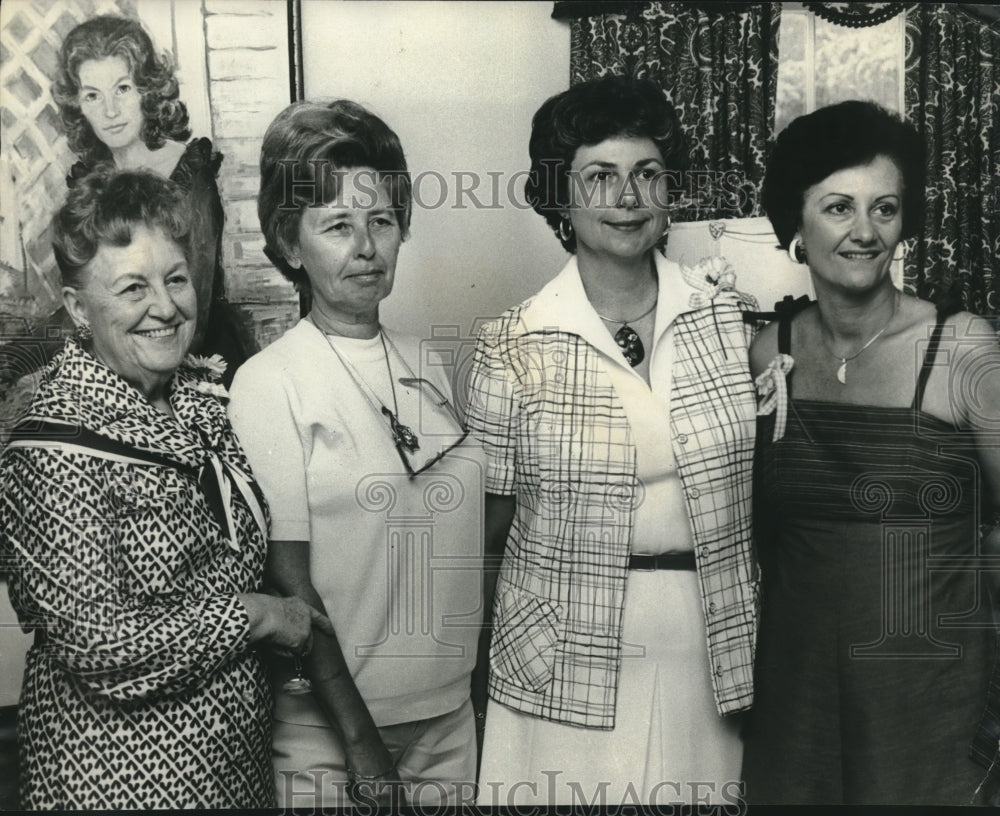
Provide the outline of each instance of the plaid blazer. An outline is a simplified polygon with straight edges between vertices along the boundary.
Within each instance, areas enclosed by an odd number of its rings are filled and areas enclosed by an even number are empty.
[[[488,453],[487,491],[516,497],[517,509],[507,542],[494,605],[494,630],[490,658],[490,694],[495,701],[540,718],[586,727],[613,729],[621,652],[621,634],[634,510],[642,500],[642,487],[636,476],[636,454],[627,417],[608,375],[604,355],[621,355],[607,330],[600,350],[572,330],[576,314],[593,308],[570,309],[573,291],[583,292],[574,258],[565,271],[534,297],[483,327],[479,335],[469,384],[467,422]],[[731,289],[707,297],[690,287],[675,264],[656,256],[662,297],[666,287],[690,288],[690,305],[674,319],[670,432],[693,535],[718,711],[723,714],[747,708],[752,702],[752,672],[758,616],[758,576],[751,545],[751,490],[755,427],[755,400],[746,351],[752,331],[741,314],[756,304]]]

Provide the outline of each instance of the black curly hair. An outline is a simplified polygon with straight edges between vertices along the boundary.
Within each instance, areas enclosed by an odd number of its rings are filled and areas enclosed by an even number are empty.
[[[569,204],[569,170],[578,149],[583,145],[594,145],[611,138],[622,136],[649,138],[659,148],[666,171],[684,170],[688,163],[687,147],[677,114],[660,89],[652,81],[614,75],[578,84],[544,102],[533,117],[529,148],[531,166],[525,188],[526,198],[536,212],[543,216],[568,252],[576,252],[576,238],[574,234],[564,239],[558,232],[562,211]]]
[[[834,173],[844,169],[866,165],[879,156],[888,157],[899,169],[903,179],[902,214],[902,239],[910,238],[918,232],[923,220],[925,176],[925,153],[923,141],[915,127],[873,102],[850,100],[822,108],[793,120],[778,136],[768,161],[762,187],[762,204],[782,248],[786,249],[800,226],[805,194],[808,189]]]

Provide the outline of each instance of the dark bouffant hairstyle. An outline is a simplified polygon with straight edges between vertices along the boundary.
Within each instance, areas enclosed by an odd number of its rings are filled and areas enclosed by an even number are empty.
[[[325,104],[303,101],[293,103],[282,111],[267,128],[261,148],[258,216],[265,239],[265,254],[279,270],[300,291],[309,291],[309,281],[305,270],[292,267],[285,258],[298,242],[298,233],[303,209],[333,200],[339,192],[339,172],[360,168],[372,168],[379,182],[386,179],[392,204],[404,239],[409,235],[412,201],[411,181],[401,143],[395,132],[382,119],[350,100],[337,100]]]
[[[131,244],[134,228],[140,226],[159,227],[183,249],[187,258],[189,223],[187,196],[177,184],[151,171],[120,171],[103,162],[69,191],[67,199],[53,220],[53,250],[61,273],[63,285],[78,288],[83,285],[84,270],[94,258],[102,245],[124,247]]]
[[[851,100],[822,108],[792,121],[779,135],[769,158],[762,187],[762,204],[782,248],[786,249],[800,226],[805,193],[811,187],[837,171],[868,164],[879,156],[887,156],[900,170],[903,182],[902,210],[902,239],[916,235],[922,223],[925,179],[925,156],[923,142],[916,128],[873,102]]]
[[[57,104],[70,147],[87,165],[111,158],[110,152],[96,135],[80,109],[79,68],[86,61],[117,57],[123,59],[130,69],[132,80],[141,96],[141,106],[144,118],[141,136],[147,147],[154,150],[163,146],[167,140],[184,141],[191,135],[186,106],[179,99],[179,89],[172,62],[167,54],[157,57],[150,37],[139,22],[131,19],[107,15],[93,18],[75,27],[67,36],[61,48],[57,75],[51,89],[52,95]]]
[[[576,85],[544,102],[533,117],[529,149],[531,168],[525,188],[527,200],[536,212],[543,216],[568,252],[576,252],[576,236],[571,234],[567,241],[559,235],[560,211],[569,204],[569,170],[578,148],[583,145],[595,145],[607,139],[621,136],[650,138],[660,150],[665,169],[679,172],[687,167],[688,159],[685,141],[677,114],[660,89],[651,81],[618,76],[608,76]]]

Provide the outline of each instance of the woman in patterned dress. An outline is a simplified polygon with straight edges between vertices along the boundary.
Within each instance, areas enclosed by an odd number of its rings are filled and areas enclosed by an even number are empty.
[[[169,55],[158,56],[148,34],[137,20],[108,15],[89,19],[69,32],[60,50],[58,75],[51,88],[71,150],[81,156],[66,178],[71,188],[100,162],[111,162],[119,169],[146,168],[174,181],[186,191],[192,215],[189,236],[189,269],[197,296],[198,312],[192,351],[204,355],[219,354],[228,364],[222,380],[228,388],[237,367],[255,350],[252,338],[244,337],[235,312],[224,297],[225,280],[222,259],[223,210],[216,181],[222,158],[208,138],[196,138],[185,144],[191,133],[186,106],[179,98],[178,83]]]
[[[309,649],[313,624],[329,629],[329,622],[299,601],[260,594],[266,539],[266,509],[227,418],[214,360],[185,359],[195,328],[195,295],[187,267],[187,199],[174,183],[148,172],[117,172],[106,167],[79,181],[54,221],[54,248],[63,278],[63,300],[79,331],[43,373],[41,385],[0,460],[0,529],[12,603],[24,628],[36,632],[24,675],[18,725],[23,809],[113,809],[274,806],[270,767],[271,695],[255,646],[269,644],[296,652]]]
[[[763,202],[776,235],[794,261],[807,264],[817,301],[763,329],[751,348],[752,368],[764,393],[755,496],[757,537],[762,569],[762,613],[754,705],[747,733],[744,767],[749,802],[771,804],[969,804],[983,772],[969,754],[986,699],[996,640],[985,590],[990,574],[976,556],[1000,552],[1000,450],[1000,355],[994,330],[983,318],[904,294],[892,282],[890,263],[901,240],[916,235],[922,224],[925,158],[917,129],[870,102],[849,101],[797,118],[778,138],[764,177]],[[976,758],[987,765],[996,748],[988,742]]]
[[[680,122],[654,84],[614,77],[577,85],[545,102],[532,120],[529,199],[573,256],[560,274],[532,298],[485,327],[479,337],[469,389],[467,421],[487,453],[486,550],[503,565],[487,572],[493,622],[480,646],[476,705],[485,724],[479,802],[492,805],[721,803],[739,800],[741,746],[736,713],[750,706],[756,614],[755,575],[750,546],[750,486],[755,420],[743,310],[749,305],[722,266],[680,267],[656,251],[668,228],[668,182],[684,165]],[[485,713],[487,654],[490,707]]]

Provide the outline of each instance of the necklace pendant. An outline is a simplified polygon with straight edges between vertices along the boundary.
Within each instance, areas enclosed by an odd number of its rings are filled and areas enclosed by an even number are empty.
[[[841,365],[838,367],[836,376],[838,380],[841,384],[846,384],[846,375],[847,361],[842,359]]]
[[[390,423],[394,440],[396,444],[402,447],[412,454],[419,450],[419,443],[418,438],[411,428],[398,421],[395,416],[390,413]]]
[[[618,330],[614,336],[616,342],[622,350],[623,355],[632,367],[635,367],[641,363],[645,356],[644,346],[637,332],[626,323]]]

